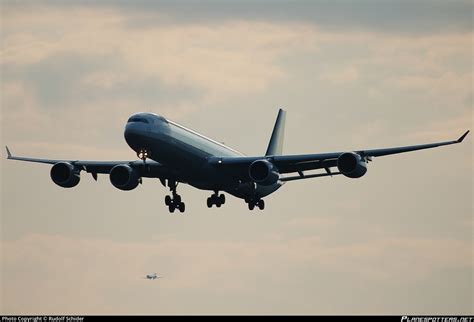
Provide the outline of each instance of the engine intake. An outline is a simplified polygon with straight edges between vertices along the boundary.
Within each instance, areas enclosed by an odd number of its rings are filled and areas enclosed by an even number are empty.
[[[65,188],[70,188],[76,186],[80,181],[80,169],[78,169],[73,165],[67,162],[61,162],[54,164],[50,171],[50,175],[53,182],[58,185]]]
[[[129,165],[121,164],[122,165],[117,165],[113,167],[109,175],[111,183],[117,188],[121,190],[125,190],[126,191],[135,189],[138,186],[140,177],[138,171],[130,167]]]
[[[363,176],[367,171],[367,167],[366,163],[359,154],[351,152],[347,152],[340,155],[337,161],[337,166],[340,172],[347,177],[352,178],[359,178]]]
[[[267,160],[256,160],[250,165],[249,170],[249,175],[252,180],[257,183],[263,185],[271,185],[276,183],[279,179],[279,174],[277,170],[272,163]]]

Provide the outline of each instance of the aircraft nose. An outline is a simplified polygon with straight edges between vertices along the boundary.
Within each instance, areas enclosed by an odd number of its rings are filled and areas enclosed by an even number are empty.
[[[126,138],[132,136],[136,134],[140,131],[140,125],[138,124],[129,122],[129,123],[126,124],[124,133]]]
[[[132,149],[136,149],[140,146],[140,142],[147,130],[146,125],[144,124],[134,122],[130,122],[126,124],[124,134],[125,139],[127,143]]]

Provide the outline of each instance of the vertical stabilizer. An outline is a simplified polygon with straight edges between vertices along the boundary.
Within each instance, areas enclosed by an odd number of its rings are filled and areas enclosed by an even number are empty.
[[[284,132],[286,115],[286,111],[280,109],[275,123],[269,144],[265,155],[281,155],[282,153],[284,137]]]

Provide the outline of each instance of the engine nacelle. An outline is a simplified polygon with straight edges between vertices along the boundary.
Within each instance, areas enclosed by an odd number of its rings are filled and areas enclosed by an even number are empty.
[[[272,163],[267,160],[263,159],[264,160],[257,160],[252,163],[249,168],[249,175],[252,180],[257,183],[266,186],[274,184],[279,180],[279,174],[277,170]]]
[[[125,164],[121,164],[115,166],[111,169],[109,177],[112,184],[117,188],[121,190],[125,190],[126,191],[135,189],[138,186],[140,177],[138,171]]]
[[[337,166],[340,172],[347,177],[352,178],[359,178],[363,176],[367,171],[367,165],[360,155],[352,152],[347,152],[340,155],[337,161]]]
[[[55,164],[54,164],[50,171],[50,175],[53,182],[58,185],[65,188],[70,188],[75,186],[79,183],[80,179],[80,169],[78,169],[73,165],[67,162],[60,162]]]

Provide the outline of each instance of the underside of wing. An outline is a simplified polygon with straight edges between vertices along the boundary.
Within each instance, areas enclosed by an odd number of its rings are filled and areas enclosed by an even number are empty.
[[[50,172],[51,178],[57,185],[66,188],[74,187],[80,182],[80,172],[83,171],[90,173],[96,181],[98,174],[109,174],[111,183],[117,188],[123,190],[132,190],[140,183],[142,177],[158,178],[164,182],[163,180],[170,179],[175,180],[179,179],[179,173],[172,169],[170,169],[157,162],[150,160],[145,162],[141,160],[127,161],[95,161],[73,160],[48,159],[13,156],[8,147],[6,147],[7,153],[7,159],[21,161],[48,164],[53,165]]]
[[[213,157],[209,159],[210,164],[221,169],[228,173],[232,173],[240,178],[241,180],[252,181],[263,184],[273,184],[276,180],[287,181],[336,175],[341,174],[351,178],[358,178],[364,175],[367,170],[367,163],[371,161],[373,157],[378,157],[427,149],[454,144],[461,143],[470,131],[467,131],[457,140],[417,145],[378,149],[357,150],[346,152],[339,152],[316,154],[294,155],[277,155],[250,157]],[[320,173],[305,174],[304,171],[318,170],[323,168],[326,172]],[[297,176],[280,176],[283,174],[290,174],[297,173]],[[336,172],[330,169],[336,167]]]

